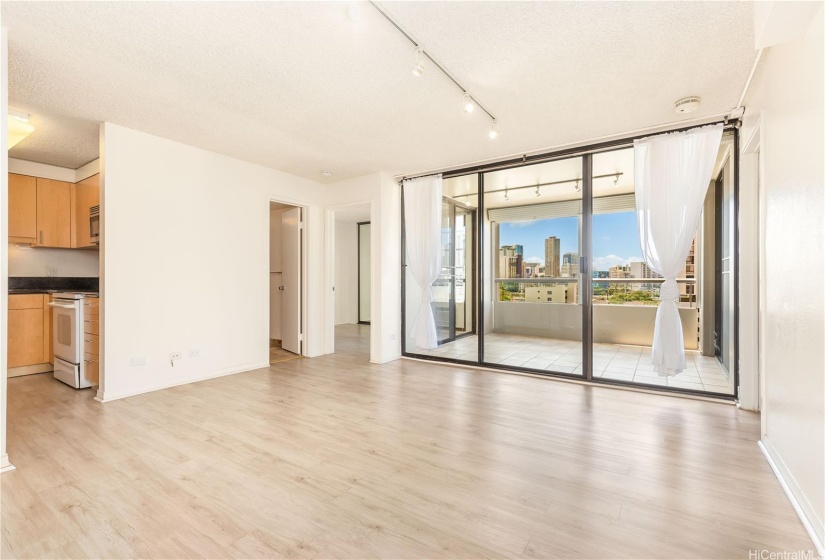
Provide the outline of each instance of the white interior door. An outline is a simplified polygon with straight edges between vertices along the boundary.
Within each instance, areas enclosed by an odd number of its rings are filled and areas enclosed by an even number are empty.
[[[282,227],[282,253],[281,257],[283,290],[281,305],[282,313],[281,330],[282,348],[297,354],[301,354],[301,247],[302,240],[301,231],[301,208],[295,208],[282,213],[281,217]]]

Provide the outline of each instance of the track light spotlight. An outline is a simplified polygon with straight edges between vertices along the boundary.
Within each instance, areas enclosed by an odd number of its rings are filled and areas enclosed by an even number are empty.
[[[499,132],[498,129],[498,125],[496,120],[493,120],[489,134],[490,139],[494,139],[497,138]]]
[[[619,179],[619,175],[617,174],[614,179],[614,187],[618,187]]]
[[[575,183],[574,187],[577,192],[581,192],[581,190],[579,186],[579,181],[578,178],[575,182]]]
[[[469,93],[470,92],[465,92],[463,97],[464,99],[464,111],[468,113],[472,113],[474,109],[475,105],[473,100]]]
[[[505,187],[504,194],[504,199],[508,201],[509,201],[509,196],[507,187]]]
[[[540,188],[538,184],[536,187],[536,191],[535,193],[536,197],[539,197],[541,195],[540,190]]]
[[[419,77],[423,75],[424,69],[424,63],[423,54],[424,52],[422,47],[417,47],[415,53],[416,53],[415,62],[413,70],[413,74]]]

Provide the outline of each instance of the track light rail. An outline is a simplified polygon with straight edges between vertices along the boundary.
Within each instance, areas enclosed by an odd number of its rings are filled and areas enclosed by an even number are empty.
[[[500,192],[507,192],[528,189],[535,189],[546,186],[550,186],[569,183],[577,183],[582,181],[581,177],[576,179],[564,180],[549,182],[513,187],[507,187],[499,189],[485,190],[484,194],[490,194]],[[593,179],[597,179],[613,177],[617,179],[625,173],[622,172],[613,173],[593,176]],[[458,198],[476,196],[480,193],[475,192],[473,193],[467,193],[453,196],[452,198]]]
[[[408,33],[383,9],[374,0],[369,0],[370,4],[388,21],[417,49],[421,49],[422,53],[447,77],[465,94],[467,94],[478,107],[488,115],[490,119],[496,122],[496,117],[474,96],[469,91],[466,87],[441,64],[417,41]]]

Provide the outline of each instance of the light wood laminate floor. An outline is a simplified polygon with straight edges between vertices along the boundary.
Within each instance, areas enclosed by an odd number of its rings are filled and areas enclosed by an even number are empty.
[[[758,449],[759,417],[734,406],[403,360],[381,365],[367,363],[367,326],[339,327],[335,355],[284,362],[264,369],[159,391],[102,405],[92,400],[91,391],[75,391],[43,374],[9,380],[8,454],[18,469],[2,475],[2,557],[183,558],[748,558],[749,549],[792,550],[812,548],[811,542]]]

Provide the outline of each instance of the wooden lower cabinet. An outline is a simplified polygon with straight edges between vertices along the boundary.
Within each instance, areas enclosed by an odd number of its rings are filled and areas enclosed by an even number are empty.
[[[100,370],[99,329],[99,298],[86,298],[83,300],[84,316],[84,331],[83,335],[84,349],[84,365],[86,378],[94,385],[99,385]]]
[[[8,367],[10,368],[40,364],[52,361],[51,346],[51,320],[50,309],[47,304],[51,298],[48,294],[14,294],[9,296],[8,327]]]

